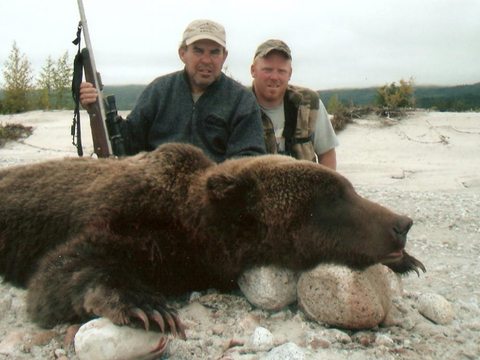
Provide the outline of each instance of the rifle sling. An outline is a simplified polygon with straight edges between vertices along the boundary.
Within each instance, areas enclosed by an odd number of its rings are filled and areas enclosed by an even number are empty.
[[[78,45],[78,50],[74,60],[74,64],[72,84],[72,96],[75,103],[73,122],[71,128],[72,144],[76,146],[78,155],[81,157],[83,156],[83,150],[81,138],[80,113],[80,99],[79,101],[80,93],[80,85],[83,79],[83,60],[80,49],[81,47],[81,36],[82,26],[80,22],[77,31],[76,38],[72,41],[74,45]]]

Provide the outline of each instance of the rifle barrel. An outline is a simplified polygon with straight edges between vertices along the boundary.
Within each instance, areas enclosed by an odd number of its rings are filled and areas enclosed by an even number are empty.
[[[83,29],[85,42],[88,53],[91,69],[90,75],[86,72],[87,81],[92,82],[96,89],[98,94],[97,104],[100,114],[98,114],[99,119],[95,119],[95,117],[90,116],[92,130],[96,129],[100,131],[101,136],[93,136],[94,144],[94,151],[98,157],[107,157],[113,154],[111,145],[108,139],[108,134],[105,122],[106,117],[106,113],[104,101],[102,94],[102,85],[97,70],[87,22],[84,8],[82,0],[77,0],[80,14],[81,24]],[[103,135],[107,141],[98,142],[97,139],[100,139]],[[91,133],[95,134],[95,130]]]

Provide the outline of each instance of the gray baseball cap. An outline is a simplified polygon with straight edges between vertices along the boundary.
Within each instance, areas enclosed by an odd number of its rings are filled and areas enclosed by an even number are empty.
[[[226,33],[224,28],[222,25],[210,20],[203,19],[199,19],[192,22],[188,25],[183,34],[182,43],[184,40],[187,46],[199,40],[208,39],[214,41],[222,46],[226,49]]]
[[[264,57],[270,53],[272,51],[278,51],[282,52],[286,55],[289,60],[292,60],[291,51],[287,44],[284,42],[280,40],[276,39],[269,39],[258,46],[256,51],[255,54],[254,58],[260,57]]]

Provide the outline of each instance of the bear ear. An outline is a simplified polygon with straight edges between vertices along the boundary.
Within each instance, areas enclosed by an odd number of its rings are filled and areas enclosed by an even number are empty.
[[[255,186],[253,180],[249,180],[242,177],[223,174],[213,174],[208,178],[206,186],[207,188],[208,198],[212,201],[219,203],[223,203],[226,205],[239,205],[245,202],[248,195],[253,189]]]

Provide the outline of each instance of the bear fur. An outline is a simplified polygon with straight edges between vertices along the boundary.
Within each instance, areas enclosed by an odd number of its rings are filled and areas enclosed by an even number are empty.
[[[343,264],[355,269],[363,269],[377,263],[384,263],[400,274],[424,269],[423,265],[405,252],[406,236],[413,221],[357,195],[350,182],[336,172],[314,163],[275,155],[230,160],[216,165],[197,148],[183,144],[166,144],[152,152],[121,159],[70,158],[4,169],[0,173],[0,271],[5,280],[28,289],[27,308],[32,318],[46,328],[64,322],[83,321],[100,316],[108,317],[114,324],[155,323],[163,330],[184,336],[183,329],[175,310],[167,307],[164,296],[211,288],[224,291],[236,288],[239,275],[250,267],[271,264],[299,271],[310,269],[323,262]]]

